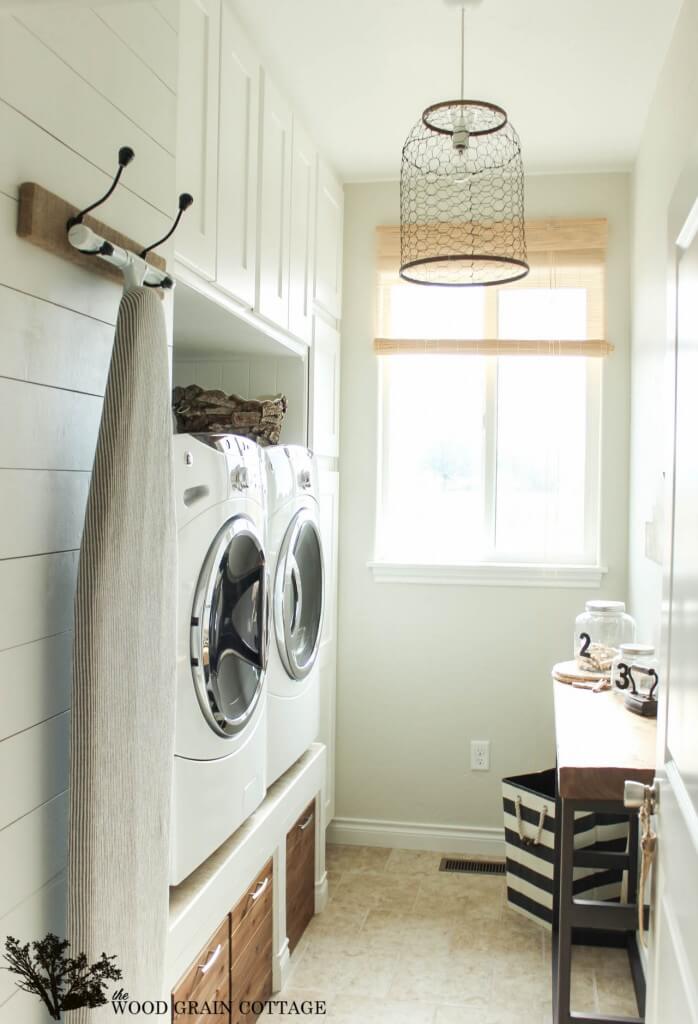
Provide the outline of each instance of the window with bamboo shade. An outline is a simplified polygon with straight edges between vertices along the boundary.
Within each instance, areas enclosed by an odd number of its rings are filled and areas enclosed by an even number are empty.
[[[380,478],[374,570],[377,579],[516,582],[598,586],[601,578],[599,543],[602,358],[613,350],[606,336],[606,220],[548,220],[527,222],[529,275],[520,281],[497,287],[437,287],[408,283],[399,278],[399,228],[377,228],[377,327],[374,348],[380,359]]]
[[[531,355],[606,356],[614,349],[606,337],[606,259],[607,225],[606,219],[551,219],[527,222],[526,228],[530,273],[521,281],[497,287],[462,289],[413,285],[399,278],[400,242],[399,227],[382,226],[377,229],[377,308],[375,350],[380,355],[425,353],[491,355]],[[463,336],[460,326],[464,322],[472,324],[472,317],[467,315],[476,306],[481,307],[480,326],[476,336]]]

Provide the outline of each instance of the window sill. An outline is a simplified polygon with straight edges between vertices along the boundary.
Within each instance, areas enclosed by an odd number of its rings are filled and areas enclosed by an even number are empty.
[[[512,563],[489,563],[454,565],[447,564],[437,565],[374,561],[368,563],[375,583],[388,583],[436,584],[504,587],[537,587],[590,589],[600,587],[604,574],[609,570],[604,566],[524,564]]]

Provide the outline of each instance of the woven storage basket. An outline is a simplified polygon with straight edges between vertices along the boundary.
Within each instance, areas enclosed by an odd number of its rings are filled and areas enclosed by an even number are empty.
[[[245,399],[235,394],[227,395],[221,390],[205,390],[197,385],[185,387],[174,387],[172,397],[172,405],[179,433],[232,433],[252,439],[262,445],[278,444],[287,406],[286,396],[280,394],[270,398]]]
[[[507,898],[510,907],[550,929],[553,921],[553,883],[555,854],[556,772],[552,770],[504,778],[502,782],[506,854]],[[577,812],[575,816],[575,848],[614,851],[625,851],[628,839],[628,818],[589,812]],[[574,869],[574,894],[589,899],[617,901],[621,898],[622,871],[579,867]]]

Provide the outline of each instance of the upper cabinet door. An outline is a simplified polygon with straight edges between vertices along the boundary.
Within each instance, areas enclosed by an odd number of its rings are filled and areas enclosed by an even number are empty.
[[[216,278],[216,261],[219,65],[221,0],[182,0],[180,7],[177,140],[176,164],[178,192],[191,192],[195,202],[184,217],[175,237],[176,257],[210,281]]]
[[[336,320],[341,317],[342,262],[343,226],[343,189],[324,161],[319,160],[318,165],[314,294],[314,301]]]
[[[250,307],[254,306],[255,290],[257,229],[257,176],[259,116],[260,63],[256,53],[224,1],[222,10],[220,90],[218,197],[217,281],[221,288]]]
[[[289,331],[308,345],[312,342],[312,278],[314,265],[316,170],[317,154],[312,142],[298,120],[294,117],[291,178],[290,268],[289,291]]]
[[[292,145],[292,116],[290,107],[269,76],[263,70],[262,78],[260,167],[259,172],[259,202],[258,273],[256,310],[262,317],[285,329],[289,326],[289,270],[290,200]]]
[[[311,383],[309,407],[310,447],[318,456],[335,457],[339,455],[340,396],[340,339],[339,332],[320,317],[315,315],[313,344],[310,353],[310,379]]]

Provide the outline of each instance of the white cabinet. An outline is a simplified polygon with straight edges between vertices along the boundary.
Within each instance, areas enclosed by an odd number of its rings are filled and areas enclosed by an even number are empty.
[[[216,281],[223,290],[251,308],[255,299],[257,225],[257,173],[259,122],[260,63],[255,51],[225,2],[222,9],[221,32],[218,178],[218,212]]]
[[[323,310],[336,319],[341,318],[342,258],[343,230],[343,189],[325,162],[320,158],[317,173],[316,240],[314,285],[314,300]]]
[[[176,178],[179,192],[186,191],[194,196],[194,204],[184,217],[175,235],[176,257],[207,280],[214,280],[216,273],[219,63],[221,0],[182,0],[180,8]]]
[[[258,243],[257,311],[262,317],[287,330],[289,313],[289,253],[292,133],[292,115],[290,107],[269,76],[262,71],[262,99],[259,180],[260,225]]]
[[[339,455],[340,372],[340,339],[339,332],[320,317],[315,315],[313,344],[310,353],[310,392],[309,419],[310,447],[318,456],[335,457]]]
[[[314,259],[314,232],[317,154],[311,140],[299,121],[294,117],[291,169],[291,210],[290,233],[289,288],[289,331],[309,345],[312,339],[312,279]]]
[[[339,475],[336,471],[321,469],[319,473],[320,524],[325,572],[325,612],[319,656],[320,698],[320,729],[319,738],[327,747],[327,790],[326,821],[330,822],[334,815],[334,790],[336,691],[336,668],[337,650],[336,635],[337,613],[337,582]]]

